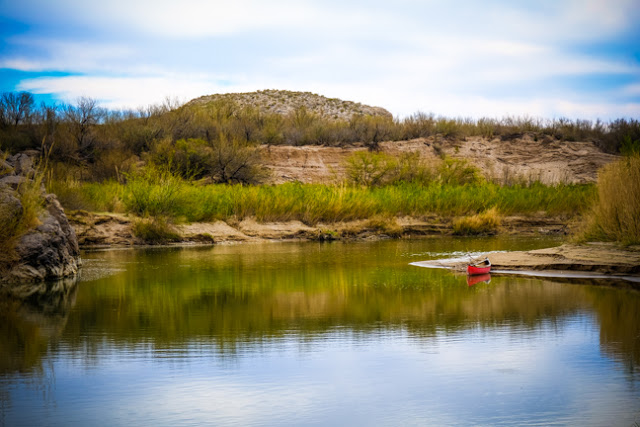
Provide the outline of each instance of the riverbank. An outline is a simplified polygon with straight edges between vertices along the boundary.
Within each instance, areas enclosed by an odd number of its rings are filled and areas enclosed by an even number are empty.
[[[623,247],[612,243],[590,242],[582,244],[565,244],[556,247],[525,251],[517,251],[495,252],[483,254],[476,254],[478,258],[488,257],[492,264],[492,274],[517,274],[548,277],[621,278],[632,279],[640,282],[640,246],[633,246]],[[417,262],[412,265],[431,268],[446,268],[461,272],[466,271],[466,266],[469,262],[469,258],[450,258]]]
[[[433,215],[420,217],[377,218],[329,223],[321,223],[311,226],[297,220],[273,222],[260,222],[250,218],[239,221],[196,222],[172,226],[177,238],[163,244],[225,244],[241,242],[278,241],[294,240],[303,241],[351,240],[372,240],[390,238],[413,238],[425,236],[452,235],[454,218]],[[67,213],[82,248],[103,247],[126,247],[150,244],[135,235],[133,228],[136,222],[141,221],[138,217],[131,215],[107,213],[95,213],[84,211],[72,211]],[[551,217],[542,214],[526,216],[502,216],[499,233],[528,236],[537,235],[566,235],[572,231],[574,223],[561,216]]]
[[[610,243],[591,242],[582,245],[572,244],[565,244],[557,247],[527,251],[504,252],[491,254],[490,258],[494,270],[517,270],[589,272],[603,274],[640,276],[640,246],[623,247]]]

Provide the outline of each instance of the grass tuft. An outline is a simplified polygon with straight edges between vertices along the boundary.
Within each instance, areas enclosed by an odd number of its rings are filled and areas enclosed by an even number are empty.
[[[151,244],[160,244],[180,241],[181,237],[167,220],[167,219],[160,217],[155,217],[153,218],[146,218],[135,221],[132,228],[134,235],[145,242]]]
[[[493,207],[482,213],[470,216],[459,218],[453,221],[453,233],[456,235],[485,235],[496,234],[501,224],[501,217],[496,207]]]

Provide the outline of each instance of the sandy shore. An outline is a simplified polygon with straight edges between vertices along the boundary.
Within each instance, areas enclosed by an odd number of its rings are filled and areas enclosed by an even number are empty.
[[[546,277],[585,278],[621,278],[640,283],[640,246],[628,247],[624,248],[611,243],[587,243],[585,244],[565,244],[557,247],[526,251],[517,251],[488,253],[480,257],[488,256],[492,264],[492,274],[517,274]],[[461,272],[466,271],[467,260],[457,258],[453,259],[434,260],[417,262],[412,264],[422,267],[447,268]]]

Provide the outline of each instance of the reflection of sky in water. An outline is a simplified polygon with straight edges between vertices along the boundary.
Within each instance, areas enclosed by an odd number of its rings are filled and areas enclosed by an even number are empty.
[[[115,425],[179,425],[189,424],[280,425],[284,424],[363,425],[449,424],[514,425],[543,423],[607,425],[629,419],[640,396],[618,365],[600,354],[598,342],[598,327],[591,316],[578,314],[559,324],[543,324],[535,329],[510,327],[476,328],[451,334],[441,331],[431,338],[418,338],[401,329],[392,329],[369,333],[359,333],[339,328],[312,338],[302,338],[293,333],[280,338],[242,345],[233,357],[221,355],[217,348],[204,340],[189,342],[184,348],[162,351],[145,344],[122,348],[107,341],[98,347],[96,357],[84,358],[63,349],[43,366],[52,373],[43,393],[27,380],[11,384],[11,412],[5,420],[8,424],[36,424],[45,419],[53,425],[88,424]],[[45,407],[41,407],[42,393],[47,395]]]

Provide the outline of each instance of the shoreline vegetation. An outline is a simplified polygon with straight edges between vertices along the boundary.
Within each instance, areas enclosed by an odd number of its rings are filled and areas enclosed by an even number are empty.
[[[544,233],[571,234],[574,241],[600,240],[629,245],[640,244],[640,121],[622,118],[608,122],[560,119],[549,120],[526,118],[480,119],[446,118],[420,113],[398,120],[384,110],[298,92],[264,91],[255,93],[204,97],[184,105],[170,101],[134,111],[106,111],[91,98],[80,98],[75,105],[36,105],[30,93],[3,93],[0,99],[0,148],[3,153],[29,152],[36,157],[40,152],[47,167],[42,172],[47,191],[56,194],[77,228],[94,229],[101,224],[120,224],[130,235],[129,243],[164,244],[185,240],[186,231],[195,224],[206,223],[246,231],[249,224],[297,223],[298,232],[280,236],[320,240],[432,234],[483,235],[538,228]],[[622,156],[602,170],[597,184],[544,183],[532,178],[499,179],[485,175],[466,159],[447,157],[438,141],[453,141],[475,136],[509,142],[524,135],[543,144],[571,144],[576,141],[590,141],[602,151]],[[337,147],[364,147],[343,160],[344,175],[328,183],[299,183],[269,184],[269,169],[265,165],[263,150],[275,145],[317,145]],[[435,142],[428,147],[433,158],[428,159],[416,151],[393,155],[379,150],[381,142],[430,137]],[[215,233],[190,232],[202,242],[215,243]],[[3,248],[20,236],[0,236]]]

